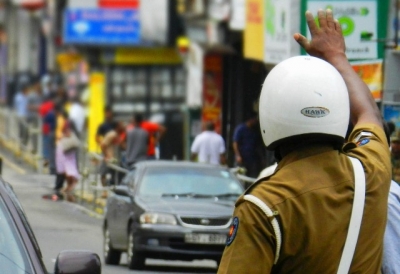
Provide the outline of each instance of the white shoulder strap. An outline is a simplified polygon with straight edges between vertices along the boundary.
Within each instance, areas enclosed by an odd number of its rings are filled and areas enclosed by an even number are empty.
[[[271,223],[275,234],[276,240],[276,244],[275,257],[274,264],[276,264],[279,258],[280,251],[281,247],[282,238],[280,229],[276,218],[275,217],[277,214],[270,209],[265,203],[258,198],[252,195],[246,195],[245,194],[244,199],[252,203],[261,209],[264,214],[270,219],[272,218]]]
[[[354,254],[358,238],[361,225],[364,208],[365,198],[366,184],[364,170],[360,161],[356,158],[348,157],[351,161],[354,171],[355,179],[353,208],[352,209],[348,232],[337,274],[348,274]]]

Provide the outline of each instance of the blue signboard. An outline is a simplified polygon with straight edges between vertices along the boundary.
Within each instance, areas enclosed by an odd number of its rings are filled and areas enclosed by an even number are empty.
[[[140,42],[140,28],[139,11],[135,9],[67,9],[64,13],[64,26],[63,39],[66,44],[109,45],[121,46],[128,45],[138,45]]]
[[[400,105],[384,105],[383,110],[384,121],[391,121],[395,123],[397,129],[400,129]]]

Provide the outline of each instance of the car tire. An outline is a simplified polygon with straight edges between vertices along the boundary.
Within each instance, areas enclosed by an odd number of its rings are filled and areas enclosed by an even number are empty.
[[[134,239],[133,229],[131,229],[128,236],[128,244],[127,257],[129,269],[143,269],[145,265],[145,258],[142,254],[141,256],[136,250],[135,252]]]
[[[110,233],[108,227],[106,226],[104,230],[103,249],[104,258],[105,264],[112,265],[118,265],[120,261],[121,253],[121,251],[117,250],[112,247],[112,245],[110,237]]]

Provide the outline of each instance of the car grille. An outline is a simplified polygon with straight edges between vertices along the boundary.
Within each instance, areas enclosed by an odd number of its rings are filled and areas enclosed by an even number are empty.
[[[231,218],[202,218],[184,217],[179,218],[181,219],[182,223],[190,225],[207,226],[226,226],[230,224]]]

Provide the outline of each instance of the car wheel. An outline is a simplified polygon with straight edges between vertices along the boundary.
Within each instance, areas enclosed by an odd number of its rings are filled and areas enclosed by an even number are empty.
[[[128,244],[127,257],[129,269],[143,269],[145,265],[145,257],[139,254],[135,251],[134,240],[133,230],[131,228],[128,239]]]
[[[118,265],[120,261],[121,253],[121,251],[117,250],[112,247],[112,245],[110,237],[110,233],[108,228],[106,225],[104,232],[104,239],[103,248],[104,260],[106,264],[111,265]]]

